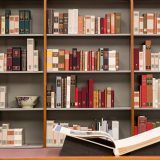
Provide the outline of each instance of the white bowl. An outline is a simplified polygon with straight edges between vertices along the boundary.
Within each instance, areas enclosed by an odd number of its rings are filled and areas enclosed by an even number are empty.
[[[16,99],[19,106],[23,108],[32,108],[37,104],[38,100],[39,97],[37,96],[17,96]]]

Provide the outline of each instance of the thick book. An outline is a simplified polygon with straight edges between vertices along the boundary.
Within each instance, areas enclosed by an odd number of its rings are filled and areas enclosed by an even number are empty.
[[[134,48],[134,70],[139,70],[139,48]]]
[[[8,48],[7,51],[7,71],[12,71],[12,58],[13,48]]]
[[[25,32],[25,11],[23,10],[19,10],[19,32],[20,34],[24,34]]]
[[[61,93],[62,81],[62,77],[58,76],[56,78],[56,95],[57,93],[56,98],[56,108],[62,108],[61,98],[62,94]]]
[[[18,48],[13,48],[13,52],[12,63],[12,70],[15,71],[21,71],[21,48],[16,47]]]
[[[151,152],[150,148],[154,147],[158,150],[158,145],[160,141],[160,135],[159,137],[160,127],[155,128],[151,130],[144,132],[140,134],[123,139],[119,140],[114,140],[108,133],[100,131],[83,131],[75,130],[60,126],[61,125],[56,125],[53,129],[54,132],[61,133],[67,135],[64,145],[61,152],[61,155],[65,155],[69,156],[74,155],[87,155],[113,155],[118,156],[125,155],[130,153],[132,155],[141,154],[147,151],[147,149],[150,154],[154,151]],[[66,143],[71,143],[69,144],[68,145],[66,149],[65,147]],[[70,147],[70,150],[72,145],[72,151],[68,150]],[[158,152],[155,154],[159,156]]]
[[[10,9],[6,9],[5,12],[5,34],[9,34],[9,18],[11,14],[11,10]]]

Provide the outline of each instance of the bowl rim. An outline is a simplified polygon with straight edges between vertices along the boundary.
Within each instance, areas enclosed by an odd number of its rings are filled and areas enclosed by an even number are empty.
[[[34,98],[38,97],[37,98],[40,96],[16,96],[16,98],[27,97],[31,98],[29,97],[36,97]]]

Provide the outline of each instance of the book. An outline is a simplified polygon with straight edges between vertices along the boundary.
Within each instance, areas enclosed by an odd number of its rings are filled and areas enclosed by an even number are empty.
[[[159,142],[160,141],[159,138],[158,134],[160,131],[160,127],[158,127],[140,134],[123,139],[119,140],[114,140],[108,133],[100,131],[83,131],[75,130],[60,126],[61,125],[56,125],[53,129],[53,131],[58,133],[62,133],[74,139],[80,140],[79,141],[79,143],[87,144],[87,142],[90,143],[103,147],[107,149],[111,149],[112,150],[114,155],[117,156],[119,156],[124,155],[151,145]]]

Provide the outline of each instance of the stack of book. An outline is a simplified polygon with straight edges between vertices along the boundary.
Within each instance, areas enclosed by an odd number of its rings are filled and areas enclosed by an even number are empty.
[[[58,123],[53,120],[48,120],[47,123],[47,135],[46,139],[47,143],[47,147],[62,147],[65,139],[65,135],[60,133],[56,132],[53,131],[53,128],[58,124],[64,127],[76,130],[85,131],[101,131],[109,133],[113,138],[114,140],[118,140],[119,138],[119,121],[113,121],[109,122],[105,120],[101,119],[103,120],[100,122],[93,123],[91,127],[86,126],[82,126],[78,124],[69,125],[69,123]]]
[[[47,52],[47,71],[91,71],[115,71],[119,70],[119,52],[117,52],[116,50],[112,50],[110,52],[108,48],[100,48],[96,51],[91,50],[89,51],[82,51],[84,50],[78,51],[77,48],[73,48],[72,51],[67,50],[63,49],[48,49]]]
[[[94,15],[83,15],[85,16],[79,15],[79,10],[77,9],[68,9],[68,12],[63,13],[61,12],[56,11],[53,9],[49,9],[47,10],[48,24],[48,34],[117,34],[121,33],[121,13],[106,13],[104,17],[97,17]]]
[[[24,144],[23,133],[23,128],[15,128],[13,129],[9,128],[9,124],[7,123],[3,124],[2,123],[2,127],[0,127],[0,146],[2,147],[21,146]]]
[[[148,121],[146,116],[138,116],[137,121],[136,119],[137,122],[135,123],[137,123],[134,128],[134,134],[136,135],[140,133],[143,133],[144,132],[160,126],[160,122],[159,121],[155,122]]]
[[[94,90],[94,81],[90,79],[89,81],[88,79],[88,86],[86,87],[79,88],[77,85],[77,77],[74,75],[70,75],[72,76],[68,76],[65,78],[60,77],[62,76],[57,76],[56,79],[56,87],[55,91],[54,88],[52,87],[47,89],[47,107],[56,108],[102,108],[109,108],[114,107],[114,90],[110,87],[106,88],[103,90]]]
[[[140,12],[138,11],[134,11],[134,34],[160,34],[160,14],[158,13],[145,13],[140,15]]]
[[[146,74],[148,75],[143,75],[141,76],[141,80],[140,91],[135,91],[134,94],[134,107],[137,108],[160,108],[160,79],[153,78],[153,75],[151,74]]]
[[[34,39],[27,39],[27,50],[20,47],[15,47],[9,48],[7,49],[7,53],[0,53],[0,72],[11,71],[39,71],[39,55],[38,50],[35,50],[34,43]]]
[[[141,48],[142,48],[142,50],[139,48],[134,48],[134,70],[144,71],[147,70],[156,71],[160,71],[160,52],[153,53],[151,50],[152,46],[151,48],[151,40],[146,40],[144,44],[143,44]]]
[[[0,16],[0,34],[30,34],[31,32],[31,11],[29,10],[19,10],[19,15],[13,15],[11,14],[11,10],[7,9],[6,11],[5,9],[5,15]]]
[[[6,109],[7,103],[7,87],[5,86],[0,86],[0,108],[4,109],[5,107]]]

